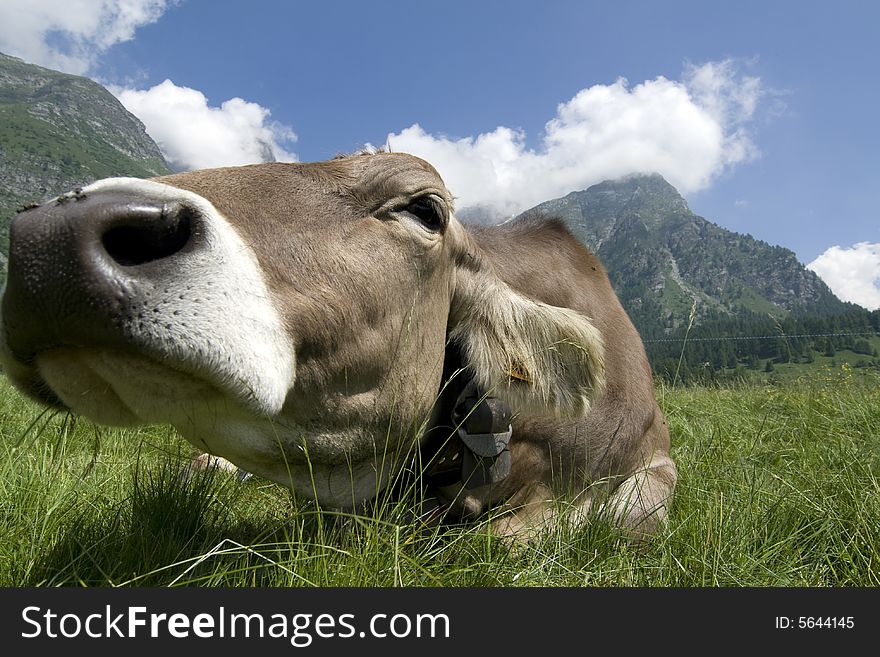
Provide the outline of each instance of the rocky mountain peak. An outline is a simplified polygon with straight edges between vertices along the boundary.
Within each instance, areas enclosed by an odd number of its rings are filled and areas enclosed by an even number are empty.
[[[643,335],[658,335],[677,328],[687,321],[692,307],[696,304],[698,318],[710,315],[736,316],[755,313],[783,317],[791,313],[825,315],[844,312],[848,309],[813,272],[806,270],[791,251],[725,229],[693,213],[680,193],[659,174],[634,174],[615,180],[607,180],[580,191],[542,203],[522,215],[541,214],[561,218],[576,237],[601,257],[623,304]]]

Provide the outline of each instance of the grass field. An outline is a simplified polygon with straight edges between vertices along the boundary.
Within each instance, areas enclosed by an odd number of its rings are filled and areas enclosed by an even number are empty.
[[[182,480],[177,474],[193,452],[171,429],[117,430],[101,428],[63,414],[44,413],[0,381],[0,586],[46,585],[367,586],[879,586],[880,576],[880,376],[839,366],[810,377],[778,384],[732,388],[657,389],[669,421],[680,479],[667,530],[645,550],[636,552],[600,521],[580,530],[562,526],[524,547],[511,549],[478,527],[426,529],[407,519],[406,505],[387,503],[361,517],[322,512],[278,486],[254,478],[243,484],[220,472]]]

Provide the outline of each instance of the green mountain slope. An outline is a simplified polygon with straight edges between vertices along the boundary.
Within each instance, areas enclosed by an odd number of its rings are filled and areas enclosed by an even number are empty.
[[[104,177],[113,176],[147,177],[168,173],[169,169],[157,146],[146,133],[143,124],[126,110],[112,94],[93,81],[32,65],[0,53],[0,254],[5,254],[8,246],[8,224],[17,209],[23,204],[44,199]],[[0,255],[0,265],[5,264],[5,255]]]

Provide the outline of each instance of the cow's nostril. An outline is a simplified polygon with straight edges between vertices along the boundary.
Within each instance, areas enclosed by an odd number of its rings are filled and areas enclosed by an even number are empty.
[[[162,221],[145,224],[136,220],[129,223],[121,222],[106,231],[102,237],[103,246],[112,259],[122,266],[135,266],[169,257],[181,251],[190,240],[192,234],[193,210],[183,207],[175,210],[171,217],[163,211]]]

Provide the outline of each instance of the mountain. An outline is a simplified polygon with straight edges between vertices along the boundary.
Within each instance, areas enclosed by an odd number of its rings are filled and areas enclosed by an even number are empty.
[[[696,302],[697,322],[711,318],[760,315],[781,318],[790,315],[830,316],[850,311],[856,307],[839,300],[816,274],[806,269],[791,250],[726,230],[694,214],[678,191],[658,174],[638,174],[597,184],[585,190],[539,204],[519,216],[538,214],[560,217],[579,239],[602,259],[621,301],[644,337],[659,337],[687,323],[692,308]]]
[[[142,123],[127,111],[115,97],[100,85],[88,79],[61,73],[33,65],[0,53],[0,268],[4,265],[8,244],[8,224],[17,209],[26,203],[42,200],[101,178],[112,176],[150,177],[171,172],[161,153],[147,134]]]

